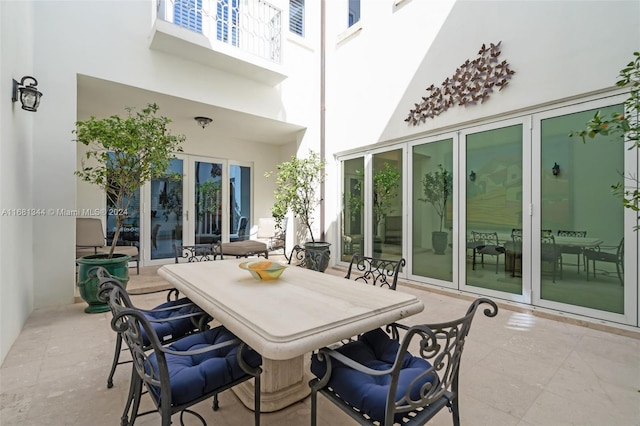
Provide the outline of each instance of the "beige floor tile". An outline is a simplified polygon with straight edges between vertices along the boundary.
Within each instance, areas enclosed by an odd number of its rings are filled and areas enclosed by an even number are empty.
[[[514,309],[501,309],[496,318],[486,318],[478,311],[468,338],[461,366],[461,419],[463,425],[520,426],[609,425],[616,426],[640,426],[640,339],[541,317],[532,312]],[[120,365],[115,373],[113,389],[107,389],[106,382],[115,344],[115,333],[110,329],[110,313],[87,315],[83,311],[86,304],[82,303],[37,310],[33,312],[0,368],[0,425],[35,426],[84,425],[103,426],[119,424],[128,389],[131,364]],[[399,290],[418,295],[425,303],[425,311],[403,321],[410,324],[446,321],[463,315],[470,304],[470,296],[454,297],[415,286],[400,285]],[[252,424],[253,413],[242,405],[231,390],[220,395],[221,409],[214,413],[208,400],[194,407],[212,426],[244,426]],[[309,424],[310,400],[306,399],[276,413],[262,413],[262,426],[297,426]],[[318,422],[319,426],[349,426],[354,424],[350,417],[319,395]],[[155,268],[141,268],[141,275],[132,275],[128,290],[135,292],[167,284],[157,277]],[[134,297],[137,307],[150,308],[165,301],[163,293]],[[444,409],[429,424],[450,426],[451,414]],[[153,414],[139,418],[136,425],[159,425],[159,415]],[[344,270],[329,270],[334,274],[344,276]],[[146,398],[142,407],[152,407]]]

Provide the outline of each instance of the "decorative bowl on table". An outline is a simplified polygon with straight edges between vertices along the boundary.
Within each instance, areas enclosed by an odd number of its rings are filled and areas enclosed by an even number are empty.
[[[239,268],[249,271],[256,280],[277,280],[279,277],[286,268],[286,266],[280,263],[267,260],[255,260],[253,261],[249,261],[239,264]]]

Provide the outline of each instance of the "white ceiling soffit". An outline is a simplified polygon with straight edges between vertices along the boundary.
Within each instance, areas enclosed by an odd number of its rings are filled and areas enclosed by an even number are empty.
[[[148,103],[157,103],[160,108],[160,114],[172,120],[171,127],[175,133],[184,133],[184,129],[189,129],[198,126],[193,117],[200,116],[213,118],[213,123],[205,129],[212,138],[221,140],[225,138],[278,145],[295,142],[297,133],[305,128],[301,126],[215,106],[122,84],[78,74],[77,98],[77,120],[84,120],[92,116],[99,118],[126,114],[124,107],[144,108]]]

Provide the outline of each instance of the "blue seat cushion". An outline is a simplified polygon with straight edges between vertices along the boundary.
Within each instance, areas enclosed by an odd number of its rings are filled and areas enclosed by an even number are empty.
[[[386,401],[390,386],[391,375],[377,376],[371,376],[348,367],[332,358],[332,374],[328,384],[342,399],[377,421],[384,421]],[[400,346],[398,342],[392,339],[381,329],[376,329],[361,336],[359,340],[341,346],[337,351],[359,363],[375,370],[383,370],[390,369],[393,365]],[[396,401],[400,400],[408,391],[412,381],[431,367],[430,363],[423,359],[406,353],[401,363],[401,368],[396,395]],[[438,376],[434,373],[423,378],[412,386],[410,395],[412,399],[419,399],[421,386],[428,382],[433,383],[439,383]],[[311,372],[318,377],[324,376],[326,369],[326,361],[320,361],[314,353],[312,357]],[[396,414],[395,421],[399,422],[403,414]]]
[[[166,354],[166,358],[171,387],[172,405],[184,404],[194,400],[201,396],[233,382],[246,374],[237,363],[237,354],[238,344],[227,346],[198,355],[182,356]],[[187,351],[205,348],[237,338],[224,327],[220,326],[209,330],[187,336],[171,344],[166,348],[176,351]],[[258,367],[262,361],[260,355],[252,350],[246,349],[243,352],[243,359],[252,367]],[[150,355],[149,360],[155,371],[158,371],[157,358],[155,353]],[[150,390],[160,401],[160,387],[150,386]]]
[[[188,314],[195,311],[201,310],[187,298],[182,298],[174,301],[169,301],[155,307],[153,312],[145,312],[143,313],[149,320],[161,342],[170,341],[179,338],[196,330],[196,327],[193,321],[198,317],[190,317],[177,319],[169,321],[153,322],[155,320],[165,320]],[[163,311],[154,311],[160,309],[173,307],[182,305],[186,305],[182,308]],[[142,333],[145,346],[149,345],[149,339],[143,329]]]

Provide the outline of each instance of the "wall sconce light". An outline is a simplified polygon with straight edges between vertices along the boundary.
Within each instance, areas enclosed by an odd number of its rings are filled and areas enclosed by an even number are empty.
[[[38,81],[33,77],[29,76],[24,76],[19,83],[13,78],[12,101],[16,102],[20,100],[23,109],[27,111],[36,112],[43,94],[37,90]],[[25,80],[29,80],[33,81],[29,85],[25,85]]]
[[[469,179],[472,183],[473,182],[476,180],[476,173],[472,170],[469,175]]]
[[[195,119],[199,126],[201,126],[203,129],[209,125],[212,121],[212,119],[207,117],[196,117],[193,119]]]
[[[558,176],[560,173],[560,166],[555,162],[554,161],[554,166],[552,168],[552,173],[554,176]]]

